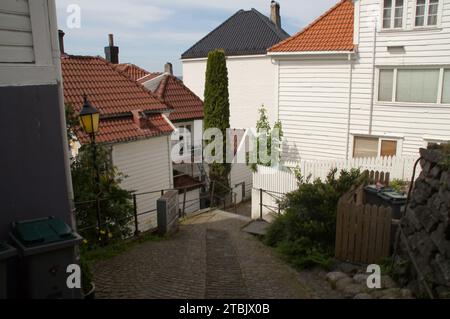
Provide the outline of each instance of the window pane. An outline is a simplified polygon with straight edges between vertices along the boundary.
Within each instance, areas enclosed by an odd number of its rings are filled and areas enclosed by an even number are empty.
[[[354,143],[354,151],[353,155],[355,158],[368,157],[377,157],[378,153],[378,138],[356,137],[355,136]]]
[[[391,28],[391,24],[392,6],[392,0],[386,0],[384,1],[383,18],[383,28]]]
[[[436,103],[437,99],[439,76],[440,71],[438,69],[422,70],[419,69],[415,70],[411,70],[399,69],[397,73],[397,93],[396,102],[409,102]]]
[[[442,103],[450,103],[450,69],[446,70],[445,69],[444,75],[443,94]]]
[[[380,70],[379,83],[379,93],[378,100],[381,101],[392,101],[393,87],[393,75],[394,71],[392,70]]]
[[[381,150],[380,154],[382,157],[385,156],[396,156],[397,148],[397,142],[395,141],[382,140],[381,145]]]
[[[402,27],[403,23],[403,1],[401,0],[397,0],[395,4],[395,13],[394,26],[395,28],[399,28]]]
[[[415,25],[418,26],[424,26],[424,18],[423,16],[421,17],[416,17],[415,21]]]
[[[425,11],[425,0],[417,0],[416,12],[415,25],[416,26],[424,26],[424,21],[425,21],[424,17]]]
[[[392,0],[384,0],[384,8],[391,8],[392,4]]]

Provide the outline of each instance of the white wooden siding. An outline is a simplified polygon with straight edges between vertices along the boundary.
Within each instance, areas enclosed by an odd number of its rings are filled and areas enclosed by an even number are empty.
[[[232,164],[232,167],[230,175],[231,183],[231,187],[236,187],[234,186],[243,182],[245,183],[245,197],[243,200],[247,199],[251,197],[252,183],[253,185],[252,176],[252,172],[248,166],[244,163],[234,163],[236,164]],[[243,189],[239,188],[239,192]],[[240,194],[237,195],[240,196]]]
[[[379,103],[376,96],[377,76],[375,76],[374,88],[373,123],[372,132],[369,132],[371,91],[374,36],[374,18],[380,15],[381,0],[362,0],[360,6],[359,57],[353,74],[352,93],[351,134],[370,134],[380,136],[391,136],[399,138],[402,142],[402,153],[396,155],[401,156],[417,155],[419,148],[425,146],[428,139],[450,140],[450,105],[413,105],[406,103]],[[376,48],[375,69],[384,66],[420,66],[427,65],[450,66],[450,0],[443,0],[441,23],[439,27],[426,30],[417,30],[413,29],[415,7],[415,1],[407,0],[406,26],[404,30],[396,31],[377,31],[376,36]],[[404,46],[405,53],[391,53],[387,50],[387,46]]]
[[[284,148],[283,159],[288,160],[302,159],[346,158],[346,129],[348,121],[349,91],[350,64],[346,58],[336,59],[330,58],[279,61],[279,117],[282,122],[284,135],[287,144]]]
[[[2,0],[0,3],[0,63],[29,63],[34,62],[34,55],[32,31],[30,13],[30,9],[28,4],[28,0]]]
[[[138,193],[143,193],[153,191],[158,191],[164,189],[170,189],[172,185],[171,169],[169,157],[168,142],[168,136],[163,136],[134,142],[118,144],[113,145],[113,163],[126,177],[121,184],[124,189]],[[138,213],[144,213],[156,209],[156,202],[161,193],[157,193],[137,196],[137,201]],[[157,227],[156,211],[152,213],[139,216],[139,230],[144,231]]]

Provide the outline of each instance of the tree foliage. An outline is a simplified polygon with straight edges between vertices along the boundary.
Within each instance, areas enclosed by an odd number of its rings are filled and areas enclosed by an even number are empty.
[[[79,150],[78,154],[71,164],[71,171],[78,229],[87,242],[94,245],[99,242],[103,242],[111,240],[115,238],[121,238],[130,234],[130,230],[128,226],[133,215],[133,207],[129,192],[121,188],[120,184],[125,176],[118,171],[111,163],[109,148],[101,144],[97,144],[96,149],[96,159],[100,177],[99,185],[97,186],[95,180],[95,171],[93,163],[93,146],[90,144],[85,144]],[[76,125],[78,125],[77,117],[72,107],[66,105],[66,120],[68,136],[72,142],[76,136]],[[97,196],[100,200],[100,212],[102,225],[101,229],[97,229]],[[95,192],[98,188],[99,193]]]
[[[299,189],[288,194],[280,204],[285,213],[277,218],[271,225],[265,238],[266,244],[276,247],[285,257],[297,267],[302,268],[318,265],[329,267],[333,254],[336,230],[336,216],[338,199],[354,185],[361,183],[361,175],[359,170],[341,171],[337,179],[337,170],[333,169],[329,174],[325,182],[318,179],[311,183],[299,183]]]
[[[225,53],[221,50],[210,51],[208,56],[204,96],[204,129],[217,128],[222,132],[223,140],[223,152],[224,158],[221,164],[216,162],[210,164],[210,179],[216,181],[215,192],[221,195],[228,193],[229,183],[229,176],[231,169],[231,165],[226,162],[226,154],[227,150],[226,143],[226,129],[230,127],[230,111],[228,85],[228,70],[227,72]]]

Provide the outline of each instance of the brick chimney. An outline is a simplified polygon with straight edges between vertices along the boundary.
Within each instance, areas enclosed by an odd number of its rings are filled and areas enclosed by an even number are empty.
[[[119,62],[119,47],[115,46],[114,45],[114,36],[113,34],[109,34],[109,46],[105,47],[105,59],[114,64],[118,64]]]
[[[64,38],[65,34],[64,31],[60,30],[58,30],[59,42],[60,51],[61,55],[65,54],[64,45]]]
[[[281,29],[281,23],[280,8],[280,4],[276,1],[272,0],[271,3],[271,11],[270,18],[273,23],[277,26],[277,28]]]
[[[171,63],[169,62],[167,62],[164,67],[164,72],[169,74],[172,75],[173,75],[173,67]]]

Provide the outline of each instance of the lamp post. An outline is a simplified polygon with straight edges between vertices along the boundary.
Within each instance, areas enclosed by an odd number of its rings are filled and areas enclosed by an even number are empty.
[[[99,171],[97,163],[97,148],[96,143],[95,136],[99,128],[99,124],[100,114],[98,110],[92,106],[88,100],[86,95],[84,95],[84,102],[83,107],[79,115],[81,125],[84,131],[90,136],[92,149],[93,167],[94,167],[95,181],[96,208],[97,221],[98,233],[101,227],[100,208],[100,202],[99,198],[100,188],[100,178]]]

